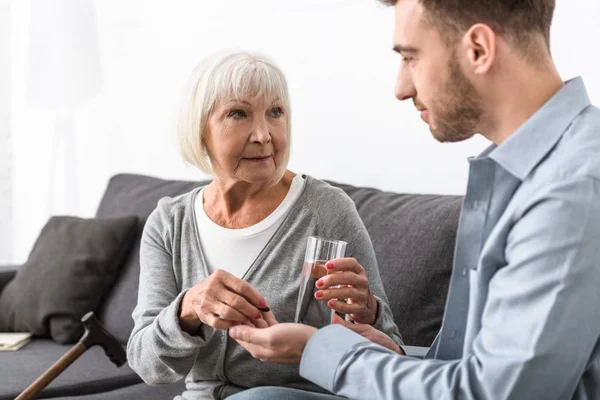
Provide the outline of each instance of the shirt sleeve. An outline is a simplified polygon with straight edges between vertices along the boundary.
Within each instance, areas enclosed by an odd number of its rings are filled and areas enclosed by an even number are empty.
[[[354,399],[435,399],[446,398],[475,399],[559,399],[572,398],[585,372],[598,361],[593,357],[600,330],[600,267],[600,185],[596,179],[587,177],[555,184],[542,193],[536,193],[516,218],[511,230],[506,235],[505,257],[507,262],[496,271],[489,283],[487,301],[482,314],[481,329],[462,359],[446,361],[438,360],[419,360],[397,355],[339,326],[329,326],[314,334],[305,348],[300,367],[301,375],[336,394]]]
[[[134,327],[127,345],[127,356],[130,367],[139,374],[146,383],[153,384],[173,383],[183,379],[191,369],[204,340],[201,336],[192,336],[181,329],[179,322],[179,308],[186,291],[179,292],[173,271],[173,259],[169,250],[168,235],[168,227],[160,207],[150,216],[143,232],[140,250],[140,279],[137,304],[133,312]]]

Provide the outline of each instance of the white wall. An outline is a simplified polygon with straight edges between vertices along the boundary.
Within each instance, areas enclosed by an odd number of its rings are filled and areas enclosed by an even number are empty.
[[[9,57],[10,53],[9,44],[9,40],[10,4],[8,0],[0,0],[0,264],[7,264],[12,258],[12,252],[13,248],[12,243],[12,193],[11,154],[12,148],[11,141],[10,118],[11,103],[10,100],[10,64]]]
[[[194,64],[208,52],[233,47],[260,51],[274,58],[286,73],[290,83],[293,106],[293,147],[291,169],[322,178],[404,192],[464,193],[468,158],[488,145],[481,137],[459,144],[440,144],[435,142],[411,105],[398,103],[392,95],[399,58],[391,50],[393,10],[377,6],[375,0],[191,0],[181,1],[97,0],[97,10],[104,82],[103,91],[93,102],[81,108],[76,115],[79,208],[66,211],[85,216],[93,216],[109,176],[119,172],[136,172],[168,178],[201,179],[202,175],[182,163],[175,149],[170,124],[173,108],[183,82]],[[14,1],[12,20],[13,69],[12,92],[14,143],[14,261],[23,261],[47,216],[47,176],[53,117],[51,113],[32,106],[26,98],[29,2]],[[593,101],[600,101],[600,57],[593,47],[600,34],[600,5],[598,0],[561,0],[558,5],[553,35],[553,52],[565,79],[583,74]]]

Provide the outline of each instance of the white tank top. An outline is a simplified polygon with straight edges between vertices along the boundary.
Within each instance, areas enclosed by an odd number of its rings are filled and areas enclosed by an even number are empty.
[[[222,227],[211,220],[206,213],[203,206],[203,196],[204,188],[196,195],[195,204],[195,210],[199,236],[203,253],[210,273],[218,269],[226,271],[239,278],[243,276],[280,226],[294,204],[301,194],[306,181],[302,175],[298,174],[293,179],[289,191],[282,202],[267,218],[252,226],[241,229],[230,229]]]

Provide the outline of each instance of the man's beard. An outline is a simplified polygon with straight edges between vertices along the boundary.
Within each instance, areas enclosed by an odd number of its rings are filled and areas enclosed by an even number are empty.
[[[480,97],[475,88],[462,71],[456,57],[452,56],[448,64],[449,77],[445,86],[445,90],[434,99],[429,110],[432,118],[430,122],[430,129],[435,139],[441,142],[457,142],[465,140],[473,136],[480,122],[483,112],[479,105]]]

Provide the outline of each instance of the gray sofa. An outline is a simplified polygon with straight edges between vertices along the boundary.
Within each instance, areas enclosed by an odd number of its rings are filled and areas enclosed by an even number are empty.
[[[395,319],[406,343],[413,346],[429,346],[440,328],[451,268],[457,223],[462,199],[458,196],[424,195],[390,193],[368,188],[331,183],[342,188],[354,201],[371,237],[377,255],[380,271]],[[154,387],[146,385],[129,367],[115,368],[98,347],[88,351],[41,393],[40,398],[80,399],[169,399],[183,391],[184,383]],[[120,174],[111,179],[97,211],[97,217],[136,215],[144,221],[161,197],[178,195],[196,187],[202,182],[170,181],[140,175]],[[18,351],[0,353],[0,400],[13,399],[71,347],[58,344],[49,339],[38,338]],[[96,312],[104,326],[125,345],[133,325],[131,314],[136,302],[139,270],[139,237],[121,269],[120,277]],[[0,272],[0,291],[15,274],[16,267],[1,267]],[[141,236],[142,222],[138,228]]]

